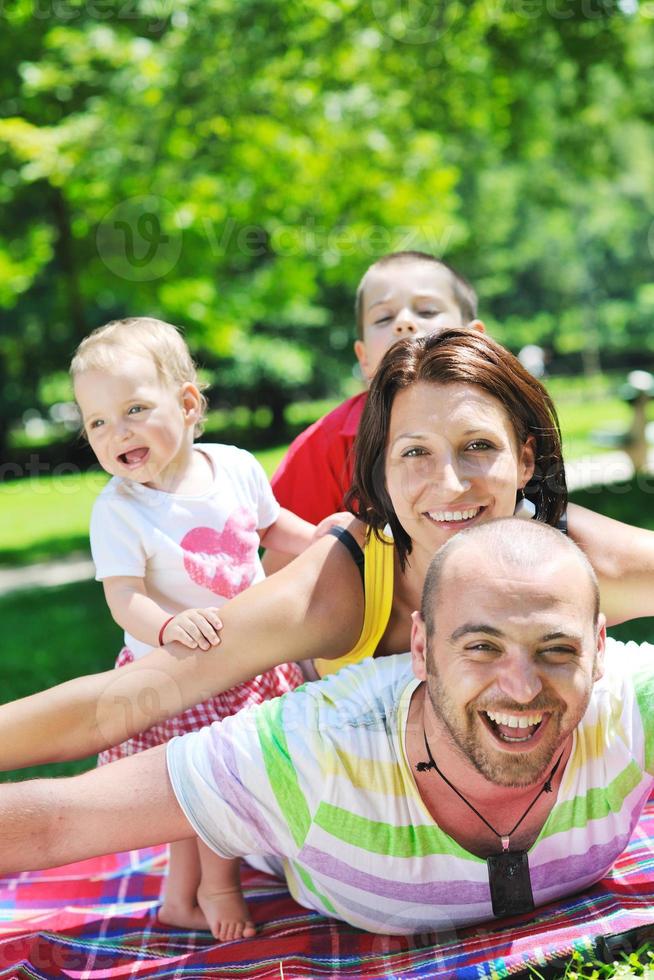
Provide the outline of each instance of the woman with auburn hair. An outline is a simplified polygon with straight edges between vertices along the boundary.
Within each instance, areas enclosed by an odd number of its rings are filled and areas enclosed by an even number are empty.
[[[0,768],[6,770],[41,763],[82,757],[114,745],[204,699],[282,663],[312,658],[320,675],[367,656],[401,653],[410,648],[410,613],[419,607],[426,569],[437,548],[464,527],[517,513],[555,525],[567,520],[568,532],[587,554],[599,578],[603,611],[610,623],[654,614],[654,533],[632,528],[568,504],[556,412],[546,391],[511,354],[486,335],[466,330],[451,330],[415,341],[401,341],[387,352],[374,379],[358,435],[355,479],[350,498],[353,516],[346,527],[334,527],[291,564],[222,607],[222,644],[201,653],[171,643],[118,670],[79,678],[0,708]]]

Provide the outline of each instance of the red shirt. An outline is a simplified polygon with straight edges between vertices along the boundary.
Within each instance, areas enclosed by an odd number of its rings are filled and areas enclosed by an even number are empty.
[[[351,485],[354,459],[353,444],[368,393],[361,392],[348,400],[310,426],[293,441],[271,480],[274,495],[280,504],[306,520],[316,524],[328,515],[343,510],[343,497]]]

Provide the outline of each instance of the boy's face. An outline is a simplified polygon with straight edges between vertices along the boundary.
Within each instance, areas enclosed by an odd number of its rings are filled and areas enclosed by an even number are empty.
[[[476,319],[469,324],[464,323],[454,292],[451,273],[445,268],[435,263],[417,260],[400,260],[371,268],[364,277],[362,311],[363,339],[355,342],[354,348],[364,379],[370,381],[385,352],[397,341],[409,337],[416,337],[439,332],[446,329],[470,326],[484,331],[482,322]]]

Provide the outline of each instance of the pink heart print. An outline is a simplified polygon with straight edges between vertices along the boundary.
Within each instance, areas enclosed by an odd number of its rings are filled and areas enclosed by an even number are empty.
[[[227,598],[233,598],[250,585],[255,575],[259,541],[254,516],[245,509],[238,509],[229,516],[222,531],[209,527],[197,527],[192,529],[182,538],[181,545],[184,551],[184,568],[193,582]]]

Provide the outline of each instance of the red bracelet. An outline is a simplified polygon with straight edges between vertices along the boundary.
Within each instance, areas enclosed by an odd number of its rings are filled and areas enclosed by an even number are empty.
[[[163,644],[163,635],[166,628],[169,623],[176,617],[170,616],[163,624],[160,629],[158,636],[158,645],[160,648]]]

